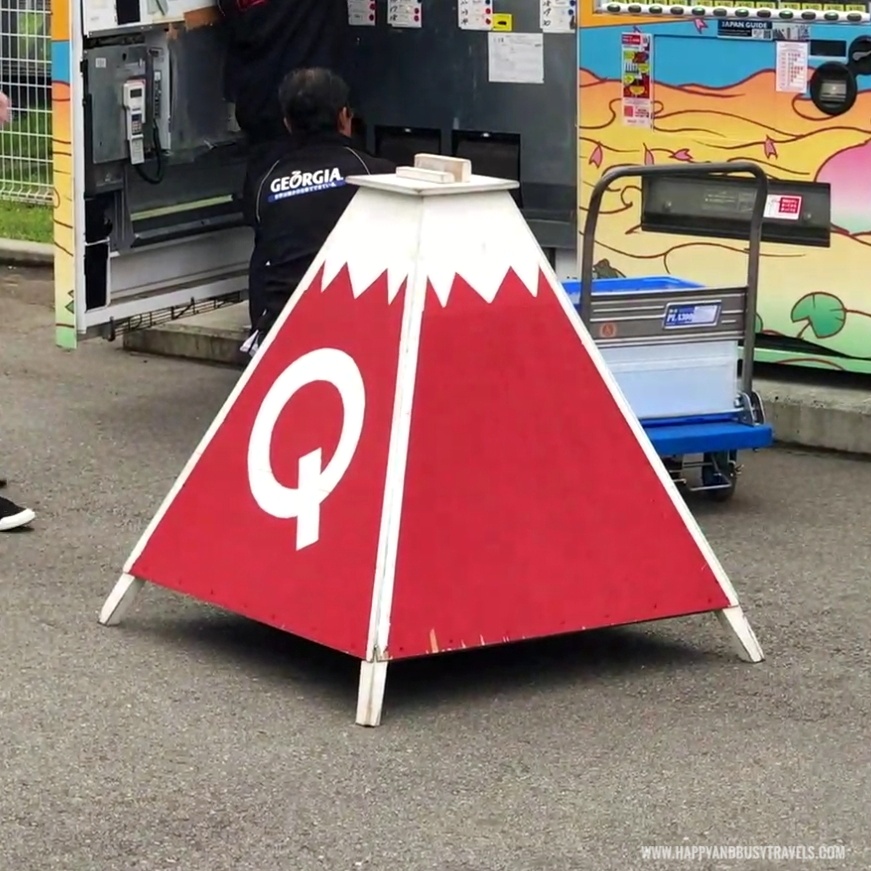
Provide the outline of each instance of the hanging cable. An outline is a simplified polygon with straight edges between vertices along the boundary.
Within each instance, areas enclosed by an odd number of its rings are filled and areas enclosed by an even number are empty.
[[[143,180],[149,184],[155,185],[159,184],[164,180],[165,168],[159,135],[157,125],[153,125],[152,130],[152,140],[155,153],[156,167],[156,172],[155,176],[151,176],[146,173],[142,166],[138,164],[134,167],[137,173]]]

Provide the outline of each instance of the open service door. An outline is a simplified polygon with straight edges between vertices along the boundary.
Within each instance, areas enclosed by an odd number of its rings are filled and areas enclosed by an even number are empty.
[[[54,0],[52,12],[55,295],[57,344],[72,349],[80,338],[97,335],[112,339],[121,332],[218,304],[238,301],[246,289],[252,233],[244,224],[240,200],[246,156],[232,106],[225,100],[222,75],[225,44],[220,15],[210,0]]]

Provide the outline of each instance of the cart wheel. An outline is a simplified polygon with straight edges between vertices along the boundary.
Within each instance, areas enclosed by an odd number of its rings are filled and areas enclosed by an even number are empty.
[[[734,495],[737,483],[737,470],[736,453],[704,454],[704,464],[701,471],[702,482],[705,488],[710,487],[714,489],[705,489],[701,492],[710,500],[716,502],[725,502],[730,500]]]
[[[678,490],[682,495],[686,495],[686,483],[683,474],[683,456],[675,457],[661,457],[663,464],[671,479],[676,486]]]

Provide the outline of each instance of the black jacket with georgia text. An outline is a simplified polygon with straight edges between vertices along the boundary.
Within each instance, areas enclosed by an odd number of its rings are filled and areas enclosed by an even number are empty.
[[[396,167],[390,162],[370,155],[353,147],[350,139],[334,132],[302,140],[289,137],[286,153],[277,158],[260,182],[256,198],[255,243],[250,265],[249,292],[262,308],[263,313],[255,326],[263,335],[267,332],[329,236],[358,189],[344,181],[347,176],[392,173]]]
[[[226,98],[235,103],[236,119],[241,129],[255,142],[283,137],[284,132],[278,98],[278,89],[285,75],[296,68],[323,67],[339,71],[343,36],[347,28],[346,0],[218,0],[218,6],[225,19],[229,37],[224,77]]]

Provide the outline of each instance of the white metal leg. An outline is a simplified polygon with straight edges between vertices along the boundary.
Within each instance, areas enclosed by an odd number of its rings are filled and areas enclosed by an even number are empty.
[[[125,573],[119,579],[103,605],[99,617],[99,623],[108,626],[117,625],[124,617],[134,602],[144,583],[143,581]]]
[[[740,658],[745,661],[754,663],[763,661],[764,655],[760,645],[740,605],[736,605],[716,612],[717,617],[722,627],[726,629],[729,634],[734,647]]]
[[[361,665],[356,720],[357,725],[374,727],[380,724],[386,682],[387,668],[388,663],[384,661],[363,661]]]

